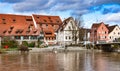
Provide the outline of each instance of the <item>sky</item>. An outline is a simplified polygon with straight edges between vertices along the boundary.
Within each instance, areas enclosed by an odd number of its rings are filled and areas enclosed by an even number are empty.
[[[72,17],[81,17],[82,19],[83,26],[87,28],[91,28],[91,27],[93,23],[97,23],[104,22],[106,24],[112,25],[116,25],[116,24],[120,26],[120,0],[0,0],[0,13],[5,14],[11,14],[30,15],[34,14],[47,15],[56,15],[60,16],[63,21],[65,18]]]

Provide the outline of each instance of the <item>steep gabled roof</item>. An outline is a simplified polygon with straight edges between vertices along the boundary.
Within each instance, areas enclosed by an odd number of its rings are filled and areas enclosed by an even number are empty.
[[[63,21],[63,23],[58,30],[63,31],[61,30],[65,30],[64,29],[68,23],[72,18],[73,21],[73,18],[71,17],[68,18]]]
[[[113,31],[116,26],[117,26],[119,25],[115,25],[111,26],[108,26],[109,32],[109,33]]]
[[[33,22],[32,16],[25,16],[21,15],[7,14],[0,14],[0,25],[1,29],[0,27],[1,32],[0,30],[0,36],[11,36],[12,35],[16,36],[25,35],[23,36],[30,35],[39,35],[39,33],[36,33],[40,31],[40,29],[36,29]],[[37,32],[34,31],[37,30]],[[28,31],[29,30],[31,31]]]
[[[33,16],[37,24],[44,24],[42,23],[47,24],[52,24],[61,25],[62,23],[62,22],[59,16],[54,16],[42,15],[37,15],[33,14]]]

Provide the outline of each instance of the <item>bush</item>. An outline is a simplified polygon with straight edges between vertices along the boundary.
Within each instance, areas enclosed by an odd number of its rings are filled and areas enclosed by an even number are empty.
[[[22,41],[22,45],[27,46],[28,46],[28,42],[26,41]]]
[[[2,45],[2,47],[7,46],[10,48],[17,48],[18,46],[18,42],[8,37],[4,37],[1,43]]]
[[[35,42],[32,42],[28,44],[28,47],[35,47]]]

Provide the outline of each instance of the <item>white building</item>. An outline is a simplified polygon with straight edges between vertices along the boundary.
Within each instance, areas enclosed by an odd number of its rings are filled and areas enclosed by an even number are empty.
[[[108,27],[109,31],[108,39],[110,39],[107,41],[112,42],[117,42],[117,39],[120,38],[120,27],[117,25],[112,25],[114,26],[110,26]]]
[[[79,29],[77,25],[72,17],[70,17],[64,20],[62,25],[61,26],[58,31],[57,38],[57,39],[58,44],[65,45],[63,44],[67,45],[74,44],[74,43],[78,43],[79,37],[79,33],[78,35]]]

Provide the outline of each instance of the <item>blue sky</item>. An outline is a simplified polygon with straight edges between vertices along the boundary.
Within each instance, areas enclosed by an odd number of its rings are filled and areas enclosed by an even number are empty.
[[[103,22],[107,24],[113,25],[116,24],[120,25],[120,0],[0,0],[0,13],[11,14],[21,14],[28,15],[35,14],[52,15],[58,15],[63,19],[71,16],[76,17],[80,17],[78,16],[82,15],[83,21],[84,28],[85,27],[86,27],[90,28],[92,24],[92,23],[99,22]]]

